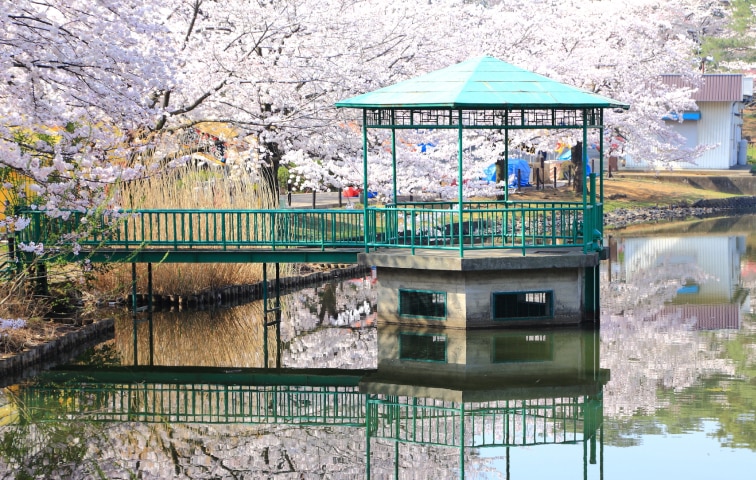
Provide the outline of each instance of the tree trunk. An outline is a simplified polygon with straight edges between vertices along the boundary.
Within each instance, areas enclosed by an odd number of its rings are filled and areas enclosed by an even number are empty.
[[[265,165],[260,168],[263,187],[269,194],[273,203],[272,208],[278,208],[280,201],[280,190],[277,176],[281,157],[281,153],[277,143],[264,143],[264,158],[260,159],[265,161]]]
[[[574,166],[573,187],[573,191],[577,193],[582,193],[583,185],[585,178],[583,163],[582,142],[577,142],[577,144],[571,148],[571,162]]]
[[[505,182],[504,189],[508,188],[508,182],[507,173],[505,170],[505,161],[502,159],[500,159],[495,162],[495,179],[497,183],[501,182]],[[502,193],[496,196],[496,200],[504,200],[504,194]]]

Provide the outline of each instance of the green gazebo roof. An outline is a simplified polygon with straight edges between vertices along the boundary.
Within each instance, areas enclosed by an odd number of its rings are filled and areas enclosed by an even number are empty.
[[[335,107],[360,108],[422,108],[437,109],[441,108],[484,109],[520,108],[542,109],[561,108],[619,108],[628,109],[629,105],[567,85],[560,83],[489,56],[468,59],[458,64],[364,94],[337,102]]]

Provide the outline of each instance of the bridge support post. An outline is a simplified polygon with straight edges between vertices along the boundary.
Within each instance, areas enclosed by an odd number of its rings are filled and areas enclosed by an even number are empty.
[[[276,343],[276,368],[281,368],[281,330],[281,314],[280,291],[280,263],[275,263],[276,275],[276,304],[275,309]]]
[[[154,366],[154,346],[153,323],[153,286],[152,263],[147,263],[148,281],[148,303],[147,307],[148,311],[149,335],[149,365]]]
[[[275,263],[275,306],[269,309],[269,297],[267,271],[267,263],[263,263],[263,307],[264,311],[263,320],[263,346],[264,368],[268,368],[269,361],[268,344],[268,327],[272,326],[276,326],[276,367],[280,368],[281,359],[280,328],[281,319],[280,296],[280,263]],[[273,321],[268,321],[268,317],[269,313],[274,313],[275,317]]]
[[[267,263],[263,263],[263,280],[262,284],[263,290],[263,351],[263,368],[268,368],[268,336],[267,332],[268,328],[268,290],[267,267]]]
[[[138,353],[137,330],[137,314],[138,310],[137,299],[137,272],[136,263],[132,263],[132,311],[133,339],[133,365],[138,366]]]

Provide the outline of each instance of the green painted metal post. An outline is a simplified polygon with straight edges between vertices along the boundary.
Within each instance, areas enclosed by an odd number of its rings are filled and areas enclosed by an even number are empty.
[[[275,314],[276,330],[276,368],[281,368],[281,353],[282,347],[280,339],[281,325],[281,315],[280,282],[280,263],[275,263],[276,281],[276,310]]]
[[[588,458],[587,445],[588,441],[584,436],[582,440],[583,448],[583,479],[586,480],[588,479]]]
[[[133,331],[133,365],[136,366],[138,365],[138,361],[137,350],[138,346],[137,339],[137,282],[136,263],[132,263],[132,309]]]
[[[263,368],[268,368],[268,336],[267,332],[268,326],[267,327],[268,309],[268,292],[267,269],[267,263],[263,263],[263,281],[262,285],[263,291],[263,339],[263,353],[264,361]]]
[[[396,132],[395,128],[391,128],[391,145],[392,163],[393,199],[394,207],[398,206],[397,174],[396,167]],[[392,124],[394,123],[393,118],[394,112],[392,109]]]
[[[223,212],[220,213],[221,217],[221,232],[222,244],[223,250],[226,250],[227,246],[226,229],[226,214]]]
[[[600,166],[599,170],[600,180],[600,191],[599,200],[603,205],[604,201],[604,179],[603,175],[604,169],[604,138],[603,109],[599,109],[599,139],[600,137],[599,146],[599,154]],[[602,226],[601,230],[603,233],[603,220],[601,221]]]
[[[508,166],[509,158],[509,141],[508,118],[508,113],[505,122],[505,127],[504,166],[504,183],[505,181],[504,190],[504,199],[505,203],[509,201],[509,184]]]
[[[370,480],[371,476],[371,444],[370,440],[371,432],[371,401],[370,397],[366,395],[365,404],[365,421],[366,443],[366,479]]]
[[[599,429],[600,434],[599,451],[599,480],[603,480],[604,476],[604,461],[603,463],[604,455],[604,440],[603,417],[603,406],[602,408],[602,420]]]
[[[583,211],[584,216],[585,216],[587,200],[587,187],[585,179],[585,173],[587,166],[588,155],[587,154],[588,149],[587,140],[587,110],[583,108],[582,113],[582,150],[581,154],[582,158],[582,167],[580,171],[575,173],[581,176],[582,191]]]
[[[465,459],[464,455],[465,449],[465,412],[464,403],[460,401],[460,407],[459,411],[460,419],[460,472],[459,478],[462,480],[465,478]]]
[[[364,213],[363,224],[363,232],[365,243],[365,252],[369,252],[368,223],[369,223],[368,216],[368,156],[367,133],[367,111],[363,108],[362,131],[363,153],[363,209]]]
[[[464,257],[463,228],[462,230],[463,196],[463,126],[462,109],[457,110],[458,118],[458,215],[457,222],[458,230],[459,252],[460,258]],[[453,227],[450,232],[451,237],[453,234]],[[452,222],[449,221],[450,227],[452,227]]]
[[[521,237],[520,242],[521,240],[522,255],[526,257],[526,243],[525,214],[524,205],[521,205],[520,209]],[[513,226],[513,233],[514,231],[514,224]]]
[[[154,343],[153,320],[153,286],[152,263],[147,263],[148,281],[148,313],[149,335],[149,365],[154,366]]]

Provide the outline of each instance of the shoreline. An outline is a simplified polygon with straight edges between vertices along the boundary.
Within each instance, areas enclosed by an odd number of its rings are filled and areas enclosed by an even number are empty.
[[[87,349],[113,337],[115,332],[115,318],[103,318],[65,333],[48,341],[0,359],[0,388],[17,383],[80,355]],[[301,275],[281,278],[283,288],[282,293],[297,287],[302,287],[321,282],[326,282],[355,275],[367,275],[371,269],[358,265],[342,266],[324,271],[316,271]],[[258,282],[246,297],[226,295],[226,288],[213,293],[213,297],[218,299],[203,305],[194,305],[195,310],[218,308],[229,308],[243,303],[259,300],[262,282]],[[168,309],[175,307],[171,304]]]
[[[634,209],[630,208],[620,208],[604,214],[604,230],[620,230],[627,227],[640,224],[650,224],[674,220],[683,220],[695,218],[704,218],[717,215],[735,215],[741,213],[756,213],[756,196],[744,196],[719,199],[711,199],[699,200],[691,204],[676,204],[668,206],[646,207]]]

